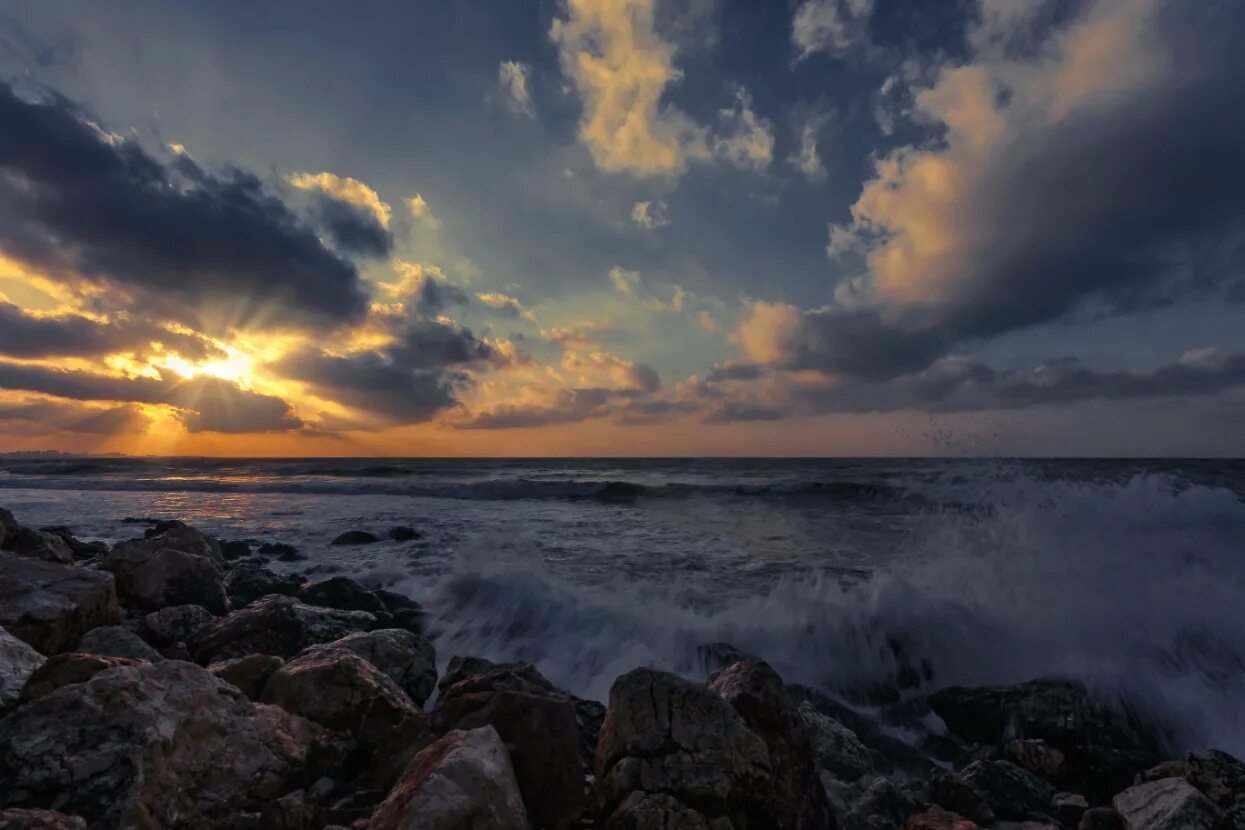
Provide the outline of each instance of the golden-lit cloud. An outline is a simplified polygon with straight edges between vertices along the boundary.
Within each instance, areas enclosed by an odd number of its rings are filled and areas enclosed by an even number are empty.
[[[433,212],[426,200],[418,192],[415,196],[411,197],[406,200],[407,205],[412,215],[423,224],[430,229],[435,230],[441,228],[441,221]]]
[[[368,211],[382,227],[388,227],[392,217],[392,210],[390,205],[382,200],[376,190],[363,182],[349,177],[340,177],[330,172],[311,173],[303,172],[289,175],[286,180],[294,187],[303,190],[318,190],[347,203]]]
[[[512,296],[496,292],[483,292],[476,295],[480,302],[493,309],[509,315],[519,317],[533,323],[536,319],[534,314],[530,309],[524,308],[518,299]]]
[[[746,90],[740,88],[731,107],[720,110],[719,117],[724,127],[715,140],[714,147],[717,154],[738,167],[762,170],[769,166],[772,159],[775,142],[772,123],[758,116],[752,108],[752,98]]]
[[[529,86],[531,66],[522,62],[507,60],[500,63],[498,71],[498,82],[504,98],[506,105],[513,113],[531,118],[535,116]]]
[[[634,204],[631,213],[631,218],[634,223],[647,230],[651,230],[665,226],[669,224],[665,214],[667,205],[662,201],[639,201]]]

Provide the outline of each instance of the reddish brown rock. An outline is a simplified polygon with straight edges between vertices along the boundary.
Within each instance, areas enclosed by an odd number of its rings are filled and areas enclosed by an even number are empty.
[[[781,677],[763,660],[740,661],[713,674],[707,680],[708,687],[729,703],[740,715],[749,729],[764,740],[769,751],[772,774],[773,806],[770,818],[776,830],[824,830],[837,826],[818,775],[814,749],[808,730],[796,704],[787,694]]]
[[[954,814],[934,811],[919,813],[911,816],[903,823],[902,830],[980,830],[980,826],[971,820]]]
[[[251,700],[258,701],[268,680],[285,662],[282,658],[270,655],[255,654],[211,664],[207,667],[209,672],[239,689]]]
[[[59,812],[48,810],[0,809],[0,830],[86,830],[86,822],[78,816],[69,816]]]
[[[295,656],[310,646],[329,642],[371,627],[376,620],[372,615],[357,611],[344,611],[308,606],[289,596],[270,595],[224,617],[198,632],[188,644],[197,661],[205,664],[254,654],[267,654],[287,658]]]
[[[45,660],[44,656],[0,627],[0,709],[17,699],[32,673],[36,671]]]
[[[31,674],[22,691],[22,698],[29,700],[41,698],[65,686],[85,682],[99,672],[116,667],[138,665],[141,661],[128,658],[71,652],[54,655]]]

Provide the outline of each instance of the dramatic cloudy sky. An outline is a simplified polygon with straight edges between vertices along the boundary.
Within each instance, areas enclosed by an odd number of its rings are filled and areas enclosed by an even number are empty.
[[[219,454],[917,454],[955,452],[1047,454],[1245,454],[1245,4],[1235,0],[586,0],[187,3],[5,0],[0,3],[0,448]]]

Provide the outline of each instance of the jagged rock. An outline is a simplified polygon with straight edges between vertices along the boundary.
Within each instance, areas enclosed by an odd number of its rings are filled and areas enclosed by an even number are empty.
[[[572,698],[552,685],[529,664],[490,664],[485,661],[471,663],[477,672],[463,676],[465,663],[460,660],[453,673],[457,681],[444,688],[433,714],[436,731],[467,730],[492,725],[506,746],[521,794],[534,824],[552,830],[565,830],[580,818],[584,809],[584,769],[581,761],[579,724]]]
[[[90,628],[115,622],[119,614],[113,575],[88,569],[29,559],[6,553],[0,553],[0,626],[45,655],[55,654],[73,645]]]
[[[976,791],[966,783],[958,774],[936,774],[929,779],[928,797],[931,802],[945,809],[981,824],[992,824],[995,820],[994,811]]]
[[[319,727],[274,707],[251,704],[240,692],[194,664],[170,661],[117,667],[99,673],[86,682],[66,686],[22,706],[19,716],[0,720],[0,800],[11,807],[56,808],[82,816],[93,826],[194,828],[219,825],[234,812],[252,810],[290,790],[306,766],[316,743],[327,734]]]
[[[144,660],[151,662],[158,662],[164,659],[162,655],[130,630],[121,626],[105,626],[92,629],[82,636],[76,648],[79,653]]]
[[[1225,811],[1228,821],[1232,827],[1245,827],[1245,765],[1228,753],[1215,749],[1189,753],[1185,756],[1178,774]]]
[[[164,608],[147,614],[143,621],[145,630],[155,642],[165,644],[187,641],[197,632],[213,622],[217,618],[204,607],[196,605],[179,605]]]
[[[251,700],[258,701],[268,680],[285,662],[282,658],[270,655],[253,654],[243,657],[213,663],[206,668],[209,672],[239,689]]]
[[[69,652],[52,656],[30,675],[21,693],[24,699],[31,700],[41,698],[65,686],[86,681],[98,673],[107,669],[123,666],[139,665],[141,661],[130,658],[114,657],[95,654]]]
[[[307,557],[299,552],[297,548],[291,545],[284,543],[279,543],[265,542],[258,548],[257,553],[262,556],[272,557],[285,562],[305,561]]]
[[[926,808],[910,794],[888,779],[880,777],[875,779],[861,795],[851,803],[842,823],[845,830],[896,830],[910,817]]]
[[[406,768],[397,784],[370,819],[369,830],[527,830],[527,816],[506,749],[493,727],[485,726],[471,731],[452,731],[419,753]]]
[[[74,560],[73,551],[63,538],[54,534],[19,526],[16,530],[8,529],[2,548],[19,556],[64,564],[72,564]]]
[[[422,707],[436,686],[436,658],[434,646],[423,637],[402,629],[381,629],[372,631],[355,633],[322,646],[312,646],[308,652],[318,649],[344,649],[367,661],[395,682],[417,706]]]
[[[1148,830],[1216,830],[1226,818],[1222,809],[1182,778],[1169,778],[1133,786],[1113,798],[1113,806],[1130,828],[1144,828]]]
[[[1088,809],[1082,816],[1077,826],[1077,830],[1130,830],[1123,817],[1114,809],[1102,807]]]
[[[114,574],[117,581],[117,592],[121,600],[148,610],[157,610],[166,606],[188,604],[201,605],[217,615],[229,610],[222,572],[223,558],[215,541],[188,527],[174,526],[157,535],[144,539],[119,543],[101,560],[100,567]]]
[[[1068,827],[1075,826],[1089,807],[1087,799],[1079,794],[1062,792],[1056,794],[1051,801],[1049,811],[1052,816]]]
[[[980,830],[980,825],[969,819],[955,814],[935,811],[927,811],[910,816],[902,826],[902,830]]]
[[[426,613],[421,605],[403,594],[383,589],[376,589],[372,592],[380,599],[393,619],[392,625],[419,634],[425,633],[426,628]]]
[[[43,532],[57,536],[63,540],[69,547],[75,560],[82,560],[94,558],[106,554],[110,547],[102,541],[85,542],[76,538],[68,527],[59,525],[39,528]]]
[[[375,621],[375,617],[365,612],[328,609],[305,605],[292,597],[273,595],[263,598],[214,622],[211,626],[200,631],[188,644],[197,661],[204,664],[254,654],[269,654],[287,658],[295,656],[310,646],[329,642],[359,631],[367,630]]]
[[[370,532],[357,530],[352,530],[340,534],[330,543],[335,546],[374,544],[380,539]]]
[[[303,581],[295,575],[280,575],[255,562],[243,562],[232,568],[225,577],[224,585],[233,609],[240,609],[265,596],[272,595],[280,595],[295,596]]]
[[[1051,780],[1061,780],[1064,776],[1065,757],[1062,752],[1040,739],[1024,739],[1007,742],[1002,748],[1002,757],[1041,777]]]
[[[180,641],[163,646],[158,649],[159,653],[166,659],[179,660],[190,662],[194,661],[193,657],[185,643]]]
[[[740,715],[749,729],[761,737],[769,750],[773,804],[768,818],[778,830],[821,830],[834,827],[835,822],[818,776],[814,750],[807,726],[796,705],[786,692],[781,677],[764,661],[751,660],[736,663],[711,675],[707,680],[708,687],[729,703]]]
[[[998,817],[1006,819],[1025,819],[1031,814],[1045,812],[1056,792],[1055,788],[1030,772],[1008,761],[998,760],[974,761],[962,771],[961,778],[993,811]]]
[[[394,541],[400,542],[414,540],[421,538],[421,534],[411,526],[395,526],[388,531],[388,538]]]
[[[929,704],[954,734],[965,740],[989,746],[1000,746],[1012,739],[1040,739],[1065,755],[1064,773],[1056,782],[1065,788],[1086,794],[1091,800],[1104,799],[1130,785],[1137,774],[1162,760],[1157,739],[1131,710],[1096,699],[1084,685],[1074,681],[1047,679],[1012,686],[950,687],[930,695]]]
[[[300,589],[297,594],[298,599],[306,604],[343,610],[365,611],[387,621],[389,617],[387,607],[374,593],[357,582],[346,577],[335,576],[306,583]]]
[[[941,766],[925,752],[885,731],[874,721],[860,714],[853,709],[817,690],[796,684],[788,684],[788,692],[802,705],[806,703],[817,713],[830,718],[851,730],[857,738],[869,750],[875,769],[880,772],[900,772],[907,775],[925,776]]]
[[[0,813],[0,830],[86,830],[86,822],[78,816],[69,816],[59,812],[48,810],[3,809]]]
[[[187,552],[210,560],[220,568],[224,567],[225,561],[218,541],[177,520],[158,522],[156,526],[145,531],[145,540],[159,539],[164,546]]]
[[[810,733],[818,766],[830,772],[841,780],[850,782],[859,779],[862,775],[874,771],[873,758],[869,751],[852,730],[835,720],[816,711],[812,704],[806,701],[800,705],[800,712]]]
[[[45,662],[44,656],[31,647],[0,627],[0,710],[19,697],[30,676]]]
[[[762,739],[749,730],[733,708],[704,685],[689,682],[670,674],[642,667],[619,677],[611,688],[609,705],[597,748],[595,772],[596,793],[606,827],[644,826],[629,823],[627,807],[643,794],[663,794],[679,802],[687,813],[697,813],[711,826],[748,827],[751,818],[761,826],[770,806],[771,770],[768,752]]]
[[[309,650],[284,664],[268,678],[260,698],[262,702],[276,705],[328,728],[348,732],[361,744],[374,747],[393,729],[407,718],[422,719],[423,715],[391,679],[365,660],[346,649],[323,647]]]
[[[218,540],[222,556],[226,561],[230,561],[247,558],[251,555],[251,546],[249,542],[245,540]]]

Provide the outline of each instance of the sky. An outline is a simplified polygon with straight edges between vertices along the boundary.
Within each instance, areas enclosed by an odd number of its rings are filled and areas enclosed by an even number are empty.
[[[211,2],[0,0],[0,449],[243,456],[416,455],[1245,455],[1245,22],[1240,0],[612,0]]]

